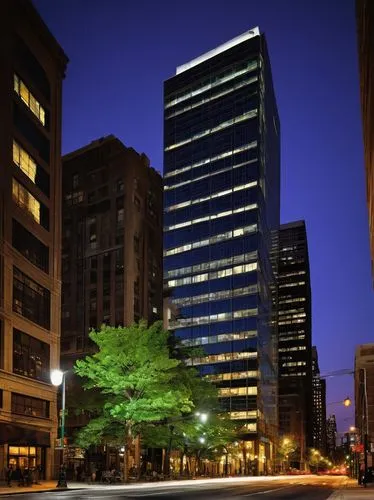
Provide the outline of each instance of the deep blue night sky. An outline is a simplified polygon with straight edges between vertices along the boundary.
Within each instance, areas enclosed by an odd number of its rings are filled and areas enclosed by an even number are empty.
[[[162,171],[163,81],[174,74],[176,67],[257,25],[267,36],[282,130],[282,222],[305,218],[307,225],[309,244],[313,300],[313,343],[318,346],[322,374],[343,368],[353,368],[355,344],[374,341],[374,293],[371,286],[367,213],[366,208],[354,6],[354,0],[190,0],[186,2],[142,0],[34,0],[36,7],[70,58],[64,89],[63,152],[67,153],[99,137],[113,133],[127,145],[147,154],[155,168]],[[328,378],[328,403],[342,400],[348,395],[353,398],[352,377]],[[327,413],[337,413],[340,432],[353,423],[353,408],[346,409],[341,405],[330,405]]]

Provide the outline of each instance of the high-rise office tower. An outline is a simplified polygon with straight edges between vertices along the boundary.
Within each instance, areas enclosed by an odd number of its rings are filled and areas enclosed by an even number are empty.
[[[109,135],[63,157],[63,212],[62,269],[63,292],[62,303],[62,335],[61,352],[65,360],[81,356],[92,347],[88,334],[90,329],[98,327],[104,323],[111,325],[129,325],[142,318],[152,322],[162,317],[163,300],[162,259],[162,179],[160,174],[150,166],[149,159],[143,154],[138,154],[134,149],[125,147],[116,137]]]
[[[322,454],[326,454],[326,380],[320,377],[320,369],[319,369],[317,348],[313,345],[312,352],[312,364],[313,386],[313,437],[313,448],[319,450]]]
[[[280,168],[280,138],[279,123],[265,36],[256,28],[177,68],[176,74],[164,83],[164,275],[166,284],[172,293],[171,299],[179,311],[179,318],[170,326],[185,344],[203,347],[205,355],[190,362],[218,385],[221,402],[232,418],[242,422],[247,442],[248,455],[260,472],[271,468],[272,445],[277,423],[277,391],[276,354],[273,350],[276,324],[272,304],[274,273],[271,263],[273,237],[279,228]]]
[[[311,333],[311,294],[308,247],[306,229],[304,220],[281,225],[279,236],[278,304],[279,366],[279,430],[281,435],[291,434],[299,444],[300,466],[303,467],[305,462],[307,447],[312,446],[312,356]]]
[[[374,343],[360,345],[356,347],[355,360],[355,422],[360,438],[360,442],[365,445],[367,450],[366,457],[369,468],[374,456],[373,450],[374,448]]]
[[[330,459],[335,460],[336,448],[337,426],[336,422],[336,418],[334,414],[331,414],[327,419],[326,425],[327,447],[327,453]]]
[[[360,87],[364,145],[364,156],[366,172],[367,199],[369,215],[369,227],[370,233],[371,255],[373,277],[374,279],[374,2],[371,0],[356,0],[356,8],[358,43],[359,55]]]
[[[60,321],[61,158],[61,89],[67,62],[67,57],[30,2],[25,0],[5,0],[0,3],[0,101],[1,116],[0,139],[0,378],[0,475],[6,466],[34,467],[40,464],[47,478],[53,474],[55,440],[57,436],[56,388],[50,384],[50,370],[59,367]]]

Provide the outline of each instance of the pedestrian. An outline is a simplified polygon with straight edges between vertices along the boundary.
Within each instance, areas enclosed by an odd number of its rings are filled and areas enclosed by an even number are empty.
[[[6,472],[6,476],[8,488],[12,486],[11,483],[13,472],[13,468],[12,464],[7,468]]]

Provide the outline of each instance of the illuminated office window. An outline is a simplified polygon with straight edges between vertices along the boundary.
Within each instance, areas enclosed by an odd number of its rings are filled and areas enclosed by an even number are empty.
[[[19,95],[22,100],[30,110],[38,119],[42,124],[45,127],[45,110],[33,95],[30,91],[26,85],[20,78],[18,75],[14,74],[14,91]]]

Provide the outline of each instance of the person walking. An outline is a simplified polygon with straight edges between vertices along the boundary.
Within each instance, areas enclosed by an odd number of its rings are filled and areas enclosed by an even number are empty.
[[[10,464],[6,471],[6,474],[7,486],[10,487],[12,486],[11,483],[13,472],[13,466],[11,465]]]

